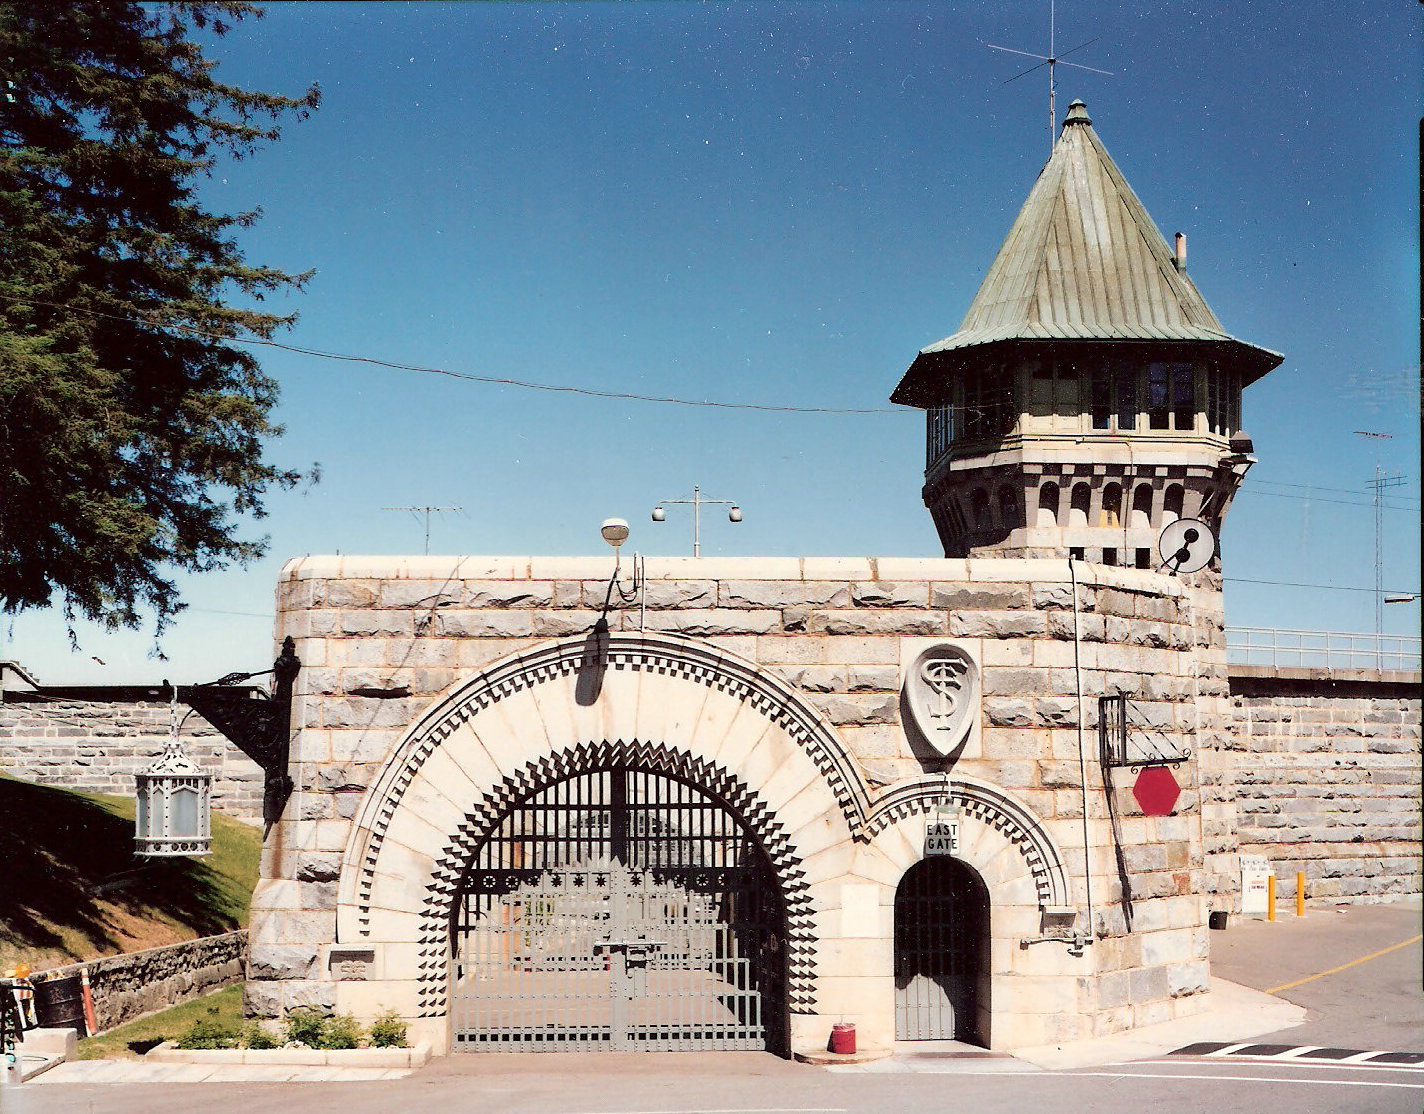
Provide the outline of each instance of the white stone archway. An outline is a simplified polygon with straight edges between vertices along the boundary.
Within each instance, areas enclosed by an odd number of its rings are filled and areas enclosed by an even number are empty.
[[[612,761],[633,762],[683,778],[725,800],[761,840],[778,877],[788,917],[788,1003],[793,1014],[816,1013],[818,938],[814,915],[819,891],[845,873],[870,804],[857,768],[830,724],[785,685],[732,654],[674,635],[595,632],[587,637],[551,643],[507,657],[443,697],[405,733],[362,800],[345,852],[338,891],[336,948],[362,950],[371,956],[371,979],[337,985],[342,1007],[364,1012],[379,1004],[431,1022],[416,1027],[441,1044],[450,983],[450,914],[468,857],[509,804],[542,785]]]

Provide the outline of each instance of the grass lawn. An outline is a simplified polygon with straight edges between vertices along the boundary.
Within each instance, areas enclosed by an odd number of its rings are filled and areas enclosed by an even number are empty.
[[[240,985],[226,988],[203,997],[127,1023],[99,1036],[78,1041],[78,1059],[134,1059],[164,1040],[176,1040],[186,1035],[196,1020],[210,1019],[235,1032],[242,1024],[242,989]]]
[[[139,859],[134,854],[134,799],[33,785],[0,775],[0,864],[4,864],[0,893],[0,972],[24,962],[35,972],[77,961],[164,945],[245,927],[261,851],[261,831],[215,812],[212,816],[213,852],[205,858]]]

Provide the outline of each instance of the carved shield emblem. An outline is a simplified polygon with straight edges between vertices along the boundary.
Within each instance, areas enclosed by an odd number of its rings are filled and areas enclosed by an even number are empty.
[[[967,737],[977,710],[979,678],[977,665],[963,649],[952,645],[942,644],[929,647],[916,657],[907,672],[904,682],[906,702],[916,725],[927,742],[942,755],[949,756]]]

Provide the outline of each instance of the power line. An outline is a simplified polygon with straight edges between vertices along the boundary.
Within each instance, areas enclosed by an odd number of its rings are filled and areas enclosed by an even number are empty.
[[[1284,498],[1314,503],[1327,503],[1363,507],[1372,507],[1376,504],[1372,501],[1356,501],[1317,497],[1281,492],[1265,491],[1257,489],[1254,484],[1243,489],[1242,494],[1252,493],[1269,497]],[[1419,510],[1419,506],[1410,506],[1398,503],[1382,503],[1384,507],[1391,509],[1415,511]]]
[[[667,396],[654,396],[574,386],[543,383],[509,377],[488,376],[441,368],[399,363],[375,357],[329,352],[256,337],[236,337],[204,330],[192,325],[166,323],[112,314],[35,299],[0,295],[10,301],[44,306],[156,329],[170,329],[184,335],[238,344],[264,346],[296,354],[337,361],[359,363],[396,370],[435,375],[488,384],[609,399],[658,403],[684,406],[786,413],[843,414],[916,414],[914,408],[851,408],[805,407],[690,399]]]
[[[1323,584],[1304,583],[1242,578],[1238,577],[1223,577],[1224,582],[1314,589],[1373,593],[1377,590],[1372,587],[1363,587]],[[1418,590],[1387,589],[1388,594],[1416,594]]]

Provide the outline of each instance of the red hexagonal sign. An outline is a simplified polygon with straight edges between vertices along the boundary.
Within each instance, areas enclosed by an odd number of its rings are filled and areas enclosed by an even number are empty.
[[[1171,814],[1180,794],[1180,788],[1171,769],[1166,766],[1148,766],[1140,772],[1134,784],[1132,792],[1145,816],[1166,816]]]

